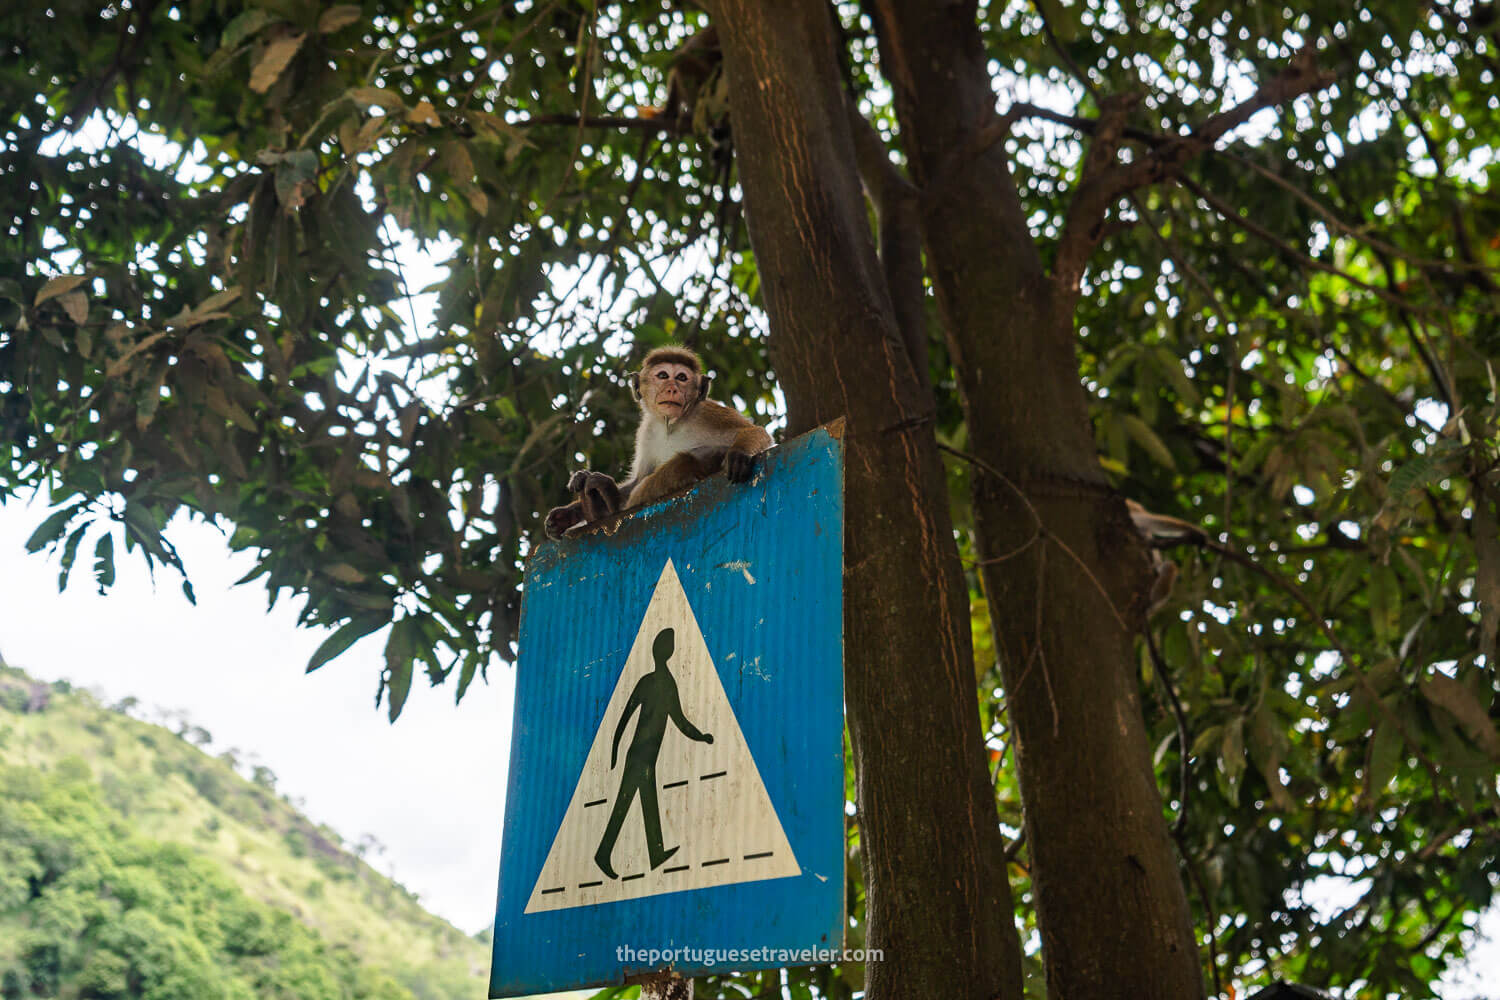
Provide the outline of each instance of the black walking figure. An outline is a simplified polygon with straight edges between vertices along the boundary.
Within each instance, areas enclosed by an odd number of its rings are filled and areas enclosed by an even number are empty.
[[[664,849],[657,793],[656,763],[669,720],[685,735],[694,741],[713,744],[712,735],[701,732],[683,716],[677,685],[668,668],[668,661],[674,650],[674,630],[666,627],[657,634],[653,646],[655,669],[641,678],[632,691],[616,729],[611,752],[611,770],[616,766],[619,743],[631,715],[639,708],[640,715],[626,754],[619,787],[605,831],[595,855],[597,867],[611,879],[619,878],[611,866],[611,856],[631,803],[636,796],[640,796],[651,869],[656,869],[680,849],[680,845]]]

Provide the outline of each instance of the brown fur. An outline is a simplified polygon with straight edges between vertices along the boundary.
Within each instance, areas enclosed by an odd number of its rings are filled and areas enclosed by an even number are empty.
[[[575,473],[569,486],[579,499],[549,512],[545,524],[548,535],[558,538],[581,525],[615,514],[619,508],[619,497],[626,496],[625,507],[644,506],[680,491],[724,468],[731,482],[746,482],[753,472],[756,457],[773,445],[769,433],[732,408],[706,398],[712,380],[702,374],[702,361],[688,348],[669,344],[649,352],[639,372],[631,374],[632,389],[640,403],[642,418],[638,430],[631,479],[619,484],[606,474],[584,471]],[[683,384],[672,378],[670,386],[647,377],[662,364],[688,368],[693,376]],[[658,401],[661,395],[668,395],[681,409],[675,416]]]

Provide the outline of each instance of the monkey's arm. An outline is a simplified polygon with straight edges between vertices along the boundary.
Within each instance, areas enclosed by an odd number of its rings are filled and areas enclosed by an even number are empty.
[[[633,485],[633,480],[621,485],[608,475],[587,470],[577,470],[571,478],[567,489],[578,497],[572,503],[552,509],[545,518],[544,527],[548,536],[555,539],[563,538],[574,527],[604,519],[621,510],[623,497]]]
[[[571,503],[553,508],[547,514],[544,520],[544,529],[547,536],[555,540],[565,537],[569,529],[586,521],[581,500],[576,500]]]
[[[701,448],[679,453],[634,484],[628,496],[627,508],[648,505],[679,491],[712,474],[722,464],[724,452],[722,448]]]
[[[725,454],[724,463],[727,478],[732,482],[746,482],[753,472],[756,456],[769,449],[773,445],[769,434],[762,428],[753,424],[745,427],[738,432]]]

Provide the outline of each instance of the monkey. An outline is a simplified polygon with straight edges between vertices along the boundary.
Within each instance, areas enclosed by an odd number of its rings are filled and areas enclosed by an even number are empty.
[[[1126,499],[1126,507],[1133,524],[1150,548],[1153,577],[1147,598],[1147,619],[1151,617],[1166,604],[1179,572],[1177,564],[1161,554],[1160,548],[1178,544],[1201,544],[1208,538],[1202,528],[1180,519],[1151,512],[1134,500]]]
[[[567,487],[578,499],[550,511],[543,524],[549,537],[561,538],[575,528],[609,517],[623,509],[649,505],[723,470],[730,482],[741,483],[750,479],[759,456],[773,445],[769,433],[734,409],[707,398],[712,383],[696,353],[682,346],[660,346],[647,354],[639,371],[630,375],[631,393],[640,405],[641,416],[630,478],[622,483],[603,473],[581,470],[574,473]]]

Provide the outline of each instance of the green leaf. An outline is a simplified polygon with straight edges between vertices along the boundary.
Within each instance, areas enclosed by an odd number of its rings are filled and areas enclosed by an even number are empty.
[[[386,671],[384,687],[388,694],[388,717],[393,724],[399,716],[409,693],[413,673],[418,621],[409,616],[398,620],[393,626],[385,649]]]
[[[1130,438],[1153,458],[1159,464],[1169,469],[1176,469],[1175,460],[1166,445],[1149,425],[1133,414],[1121,412],[1118,416]]]
[[[94,573],[99,590],[102,594],[115,583],[115,571],[113,549],[113,534],[106,533],[96,543],[95,552]]]
[[[1404,464],[1391,476],[1388,486],[1388,500],[1393,504],[1404,502],[1408,494],[1426,485],[1433,477],[1437,464],[1432,456],[1424,455]]]
[[[26,543],[26,551],[33,554],[53,543],[63,535],[68,523],[86,501],[77,501],[52,513],[32,534]]]
[[[157,559],[165,564],[181,569],[180,561],[165,541],[149,508],[137,503],[126,503],[124,517],[127,539],[133,539],[141,544],[149,556]]]
[[[1367,793],[1373,797],[1380,794],[1390,783],[1394,777],[1402,758],[1403,740],[1396,726],[1383,717],[1375,726],[1371,742],[1369,772],[1367,776]]]
[[[308,662],[305,672],[311,673],[343,653],[356,642],[390,622],[390,616],[385,614],[360,615],[342,626],[322,642]]]
[[[1378,640],[1387,645],[1395,640],[1399,632],[1401,605],[1401,597],[1398,577],[1390,566],[1375,566],[1369,581],[1369,599],[1372,628]]]
[[[1237,804],[1242,776],[1246,766],[1246,757],[1244,739],[1244,721],[1242,717],[1236,717],[1225,725],[1216,775],[1221,793],[1233,804]]]
[[[1171,385],[1174,391],[1185,404],[1195,407],[1200,401],[1200,394],[1182,367],[1182,363],[1175,354],[1164,345],[1157,345],[1151,352],[1156,367]]]
[[[480,658],[480,654],[474,651],[470,651],[464,655],[462,668],[460,674],[455,697],[455,705],[461,702],[476,673]]]
[[[1457,720],[1462,731],[1491,758],[1500,761],[1500,736],[1488,712],[1471,690],[1460,681],[1442,674],[1433,674],[1422,679],[1419,686],[1422,694],[1430,703],[1449,713]]]
[[[1037,9],[1047,24],[1063,43],[1077,41],[1082,32],[1079,12],[1083,5],[1066,3],[1061,0],[1036,0]]]
[[[71,571],[76,559],[77,550],[84,536],[92,522],[87,522],[74,530],[67,540],[61,560],[58,581],[58,591],[62,592],[66,587]]]
[[[272,21],[269,14],[263,9],[254,8],[243,12],[234,18],[226,27],[221,38],[221,46],[228,49],[236,46]]]

